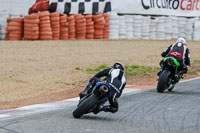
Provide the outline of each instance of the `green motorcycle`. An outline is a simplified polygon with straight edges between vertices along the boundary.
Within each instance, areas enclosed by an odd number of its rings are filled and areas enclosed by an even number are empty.
[[[174,78],[175,74],[179,73],[178,72],[178,68],[180,65],[180,64],[175,58],[171,57],[165,57],[163,61],[164,61],[164,65],[165,67],[164,71],[160,74],[158,81],[157,88],[157,92],[159,93],[163,93],[165,90],[172,91],[172,90],[179,81],[175,81]],[[180,80],[182,77],[179,78],[179,79]]]

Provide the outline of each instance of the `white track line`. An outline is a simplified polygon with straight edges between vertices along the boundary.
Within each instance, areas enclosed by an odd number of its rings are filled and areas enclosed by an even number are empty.
[[[180,83],[188,82],[191,81],[195,80],[200,79],[200,77],[195,77],[197,78],[193,78],[185,80],[180,81]]]

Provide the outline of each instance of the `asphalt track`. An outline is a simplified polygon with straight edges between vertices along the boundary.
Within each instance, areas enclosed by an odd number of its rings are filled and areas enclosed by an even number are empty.
[[[72,112],[76,106],[72,105],[64,108],[52,111],[27,115],[19,117],[0,120],[0,133],[200,133],[200,78],[197,78],[190,81],[179,83],[175,88],[173,92],[166,92],[162,94],[157,93],[155,88],[149,89],[135,93],[129,93],[124,95],[119,99],[120,109],[118,113],[114,114],[101,112],[98,115],[90,114],[84,116],[80,119],[73,119]]]

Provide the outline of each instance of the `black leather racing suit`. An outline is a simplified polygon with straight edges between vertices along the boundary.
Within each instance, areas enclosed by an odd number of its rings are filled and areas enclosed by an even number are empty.
[[[111,112],[113,113],[118,111],[118,100],[117,100],[121,95],[124,88],[126,84],[126,79],[123,71],[119,69],[107,68],[109,69],[104,69],[104,70],[96,74],[89,83],[84,91],[79,94],[84,93],[85,90],[88,93],[90,93],[97,82],[99,82],[99,80],[101,77],[105,77],[106,79],[106,83],[110,86],[111,90],[111,98],[110,96],[109,101],[110,105],[104,106],[101,111],[100,109],[99,111]]]

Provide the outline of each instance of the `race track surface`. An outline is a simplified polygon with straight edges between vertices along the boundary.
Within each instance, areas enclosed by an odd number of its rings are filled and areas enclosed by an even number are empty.
[[[200,131],[200,79],[197,79],[186,82],[179,83],[175,88],[173,92],[166,92],[162,94],[157,93],[155,88],[146,90],[139,93],[129,94],[124,95],[119,99],[120,109],[118,113],[114,114],[101,112],[98,115],[90,114],[84,116],[80,119],[74,119],[71,112],[75,109],[76,105],[70,106],[60,110],[43,113],[34,114],[16,118],[0,120],[0,133],[199,133]]]

